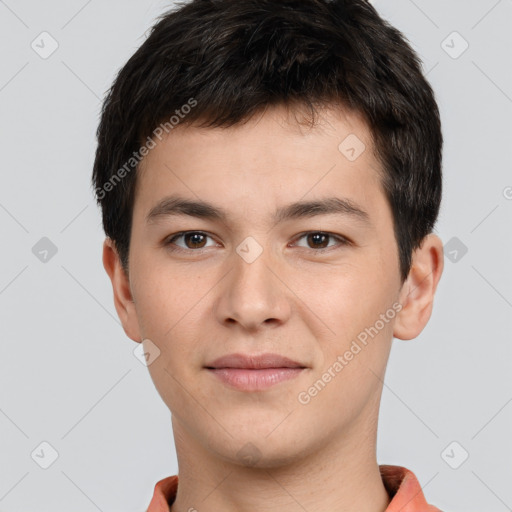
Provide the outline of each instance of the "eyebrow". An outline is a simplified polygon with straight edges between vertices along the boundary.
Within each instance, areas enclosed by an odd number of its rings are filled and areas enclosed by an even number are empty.
[[[370,225],[369,214],[354,202],[346,198],[330,197],[317,200],[295,202],[277,209],[272,218],[273,222],[278,223],[291,219],[308,218],[323,215],[345,215]],[[177,196],[168,196],[157,203],[146,215],[146,224],[152,223],[160,218],[175,216],[188,216],[227,223],[229,215],[225,210],[210,203],[200,200],[192,200]]]

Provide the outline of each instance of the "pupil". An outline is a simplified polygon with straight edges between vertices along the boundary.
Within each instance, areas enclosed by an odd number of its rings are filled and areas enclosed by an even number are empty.
[[[196,237],[202,238],[203,236],[204,235],[197,233],[193,233],[195,234],[189,234],[188,236],[192,239],[192,243],[194,247],[195,247],[202,242],[200,240],[198,241]]]
[[[315,239],[314,245],[317,245],[318,247],[318,242],[322,242],[323,239],[324,243],[322,246],[322,248],[326,246],[325,241],[327,237],[327,235],[320,233],[316,233],[309,236],[314,239]],[[320,239],[317,238],[319,237]]]
[[[309,238],[313,245],[317,245],[322,244],[322,248],[326,246],[325,242],[328,237],[326,234],[320,233],[309,234]],[[198,233],[195,233],[187,235],[193,246],[196,247],[201,244],[201,240],[203,237],[203,235]]]

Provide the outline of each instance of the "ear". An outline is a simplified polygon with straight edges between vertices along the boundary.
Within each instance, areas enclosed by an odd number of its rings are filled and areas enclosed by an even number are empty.
[[[444,267],[444,254],[442,240],[436,234],[429,234],[423,240],[420,246],[413,253],[410,271],[400,291],[400,301],[402,308],[396,317],[393,334],[394,337],[405,340],[413,339],[419,335],[426,325],[432,313],[434,295]]]
[[[134,341],[140,342],[142,339],[140,335],[140,330],[134,302],[132,296],[129,280],[122,266],[121,261],[114,243],[108,236],[103,243],[103,265],[112,282],[115,308],[120,319],[124,330],[127,336]]]

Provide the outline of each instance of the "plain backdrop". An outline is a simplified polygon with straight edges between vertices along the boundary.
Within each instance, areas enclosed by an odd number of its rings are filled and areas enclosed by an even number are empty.
[[[148,506],[156,480],[177,472],[169,411],[156,392],[146,368],[133,354],[136,344],[125,336],[114,309],[111,285],[100,261],[104,236],[90,181],[101,101],[118,70],[143,42],[148,28],[172,2],[146,0],[0,0],[0,123],[1,165],[0,210],[1,256],[0,275],[0,508],[3,512],[52,511],[140,512]],[[443,205],[436,231],[446,245],[445,271],[437,292],[432,318],[417,340],[394,341],[383,394],[378,439],[378,463],[403,465],[415,471],[428,501],[447,512],[502,512],[512,509],[512,333],[512,152],[512,0],[374,0],[378,12],[404,33],[420,56],[440,105],[445,140]]]

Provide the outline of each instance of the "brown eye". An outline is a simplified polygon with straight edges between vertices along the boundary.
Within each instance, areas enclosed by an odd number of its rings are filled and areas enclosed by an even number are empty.
[[[329,233],[323,232],[310,232],[302,235],[298,240],[305,238],[308,245],[306,248],[315,249],[319,252],[325,249],[329,249],[331,247],[335,247],[336,244],[330,246],[328,245],[330,240],[337,240],[339,246],[348,245],[350,242],[343,237]]]
[[[328,243],[329,235],[322,233],[311,233],[307,235],[307,241],[315,248],[323,248],[327,247]]]
[[[175,235],[168,239],[165,243],[166,246],[176,246],[175,248],[171,247],[171,250],[183,251],[190,250],[198,250],[208,247],[205,245],[207,238],[212,238],[205,233],[197,231],[191,231],[179,233]],[[184,246],[175,243],[178,239],[182,239],[184,243]]]
[[[184,235],[183,235],[185,242],[185,246],[186,244],[188,248],[202,248],[204,243],[206,239],[205,235],[204,235],[200,233],[189,233]]]

